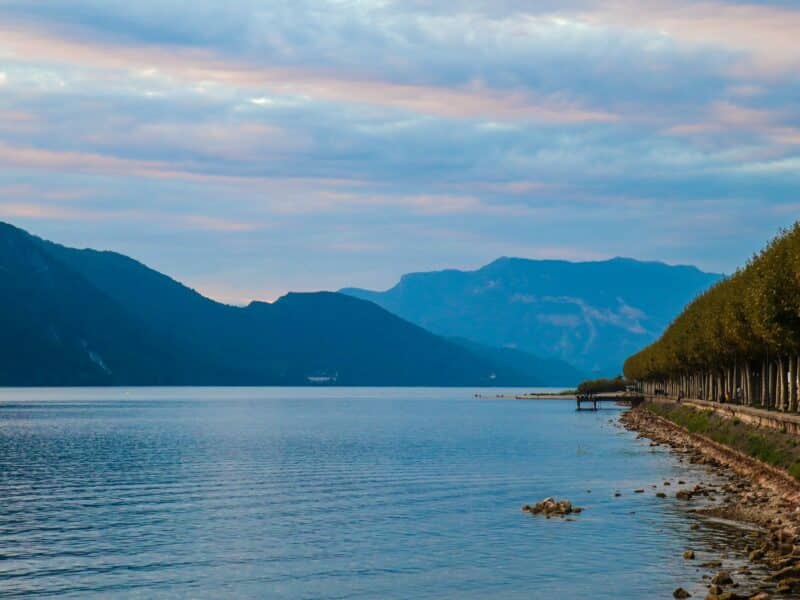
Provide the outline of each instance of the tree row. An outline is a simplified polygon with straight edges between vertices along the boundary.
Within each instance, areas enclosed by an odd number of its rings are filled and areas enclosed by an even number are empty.
[[[670,326],[659,340],[626,361],[624,371],[628,378],[638,381],[645,392],[756,405],[787,411],[798,411],[800,356],[800,222],[790,229],[784,230],[737,272],[718,283],[691,302]]]

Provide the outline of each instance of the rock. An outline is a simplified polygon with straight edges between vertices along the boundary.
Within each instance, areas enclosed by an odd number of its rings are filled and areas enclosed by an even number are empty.
[[[666,498],[666,494],[662,492],[658,492],[657,494],[656,492],[656,497],[661,498]]]
[[[712,583],[721,586],[734,584],[733,580],[730,575],[727,571],[721,571],[712,578]]]
[[[691,594],[683,588],[679,587],[673,593],[673,597],[677,599],[683,599],[690,598]]]
[[[766,553],[766,549],[763,547],[753,550],[749,555],[749,560],[754,561],[761,560]]]
[[[760,592],[750,596],[749,600],[769,600],[770,598],[769,594],[765,592]]]
[[[794,565],[797,558],[796,556],[790,556],[771,561],[771,565],[777,570],[783,569]]]
[[[645,492],[645,490],[643,489],[638,489],[634,490],[634,493],[639,494],[641,494]]]
[[[782,555],[791,555],[794,549],[794,545],[790,543],[780,543],[777,548],[778,553]]]
[[[551,497],[549,497],[537,503],[533,506],[527,505],[523,506],[523,511],[528,512],[534,515],[543,515],[549,518],[553,516],[559,516],[563,517],[567,515],[581,513],[582,509],[577,507],[573,507],[572,503],[568,500],[562,500],[558,501]]]
[[[800,588],[800,579],[790,578],[781,581],[776,588],[777,593],[787,593],[792,592],[799,588]]]
[[[695,558],[695,554],[693,550],[686,550],[683,554],[683,558],[687,560],[692,560]]]
[[[690,500],[692,497],[692,492],[688,490],[679,490],[676,494],[676,498],[682,500]]]
[[[771,579],[780,581],[790,579],[800,578],[800,568],[796,565],[785,567],[774,573],[770,576]]]

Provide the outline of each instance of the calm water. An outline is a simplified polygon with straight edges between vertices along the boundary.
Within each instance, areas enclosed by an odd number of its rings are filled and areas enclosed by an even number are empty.
[[[678,584],[697,591],[698,573],[680,557],[683,550],[703,543],[678,502],[632,491],[671,478],[694,476],[670,456],[612,425],[619,410],[576,413],[572,402],[473,399],[474,390],[343,389],[9,390],[0,392],[0,596],[33,595],[68,597],[405,598],[619,598],[668,597]],[[522,513],[519,506],[552,495],[569,498],[587,510],[573,522],[536,519]]]

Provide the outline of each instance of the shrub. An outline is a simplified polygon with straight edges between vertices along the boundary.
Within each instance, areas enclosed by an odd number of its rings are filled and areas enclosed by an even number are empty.
[[[622,392],[626,390],[628,383],[621,375],[613,379],[600,379],[584,381],[577,388],[579,394],[590,394],[609,393]]]

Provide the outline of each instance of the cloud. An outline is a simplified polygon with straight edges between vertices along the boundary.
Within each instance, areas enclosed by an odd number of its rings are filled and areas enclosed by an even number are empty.
[[[690,0],[657,0],[644,4],[630,0],[601,2],[593,9],[587,9],[583,16],[590,22],[617,22],[624,26],[644,28],[663,32],[679,41],[706,47],[723,47],[742,54],[744,59],[733,64],[733,69],[742,68],[747,74],[772,76],[792,71],[800,65],[800,48],[797,43],[796,33],[800,28],[800,11],[793,3],[755,3],[707,0],[697,2]]]
[[[88,208],[36,203],[2,202],[0,206],[0,218],[10,220],[20,219],[31,220],[96,222],[115,221],[129,222],[134,221],[157,223],[161,226],[168,224],[183,229],[222,233],[249,232],[259,229],[256,224],[235,221],[223,218],[197,214],[181,215],[132,210],[123,210],[113,211]]]
[[[244,59],[236,60],[208,51],[178,52],[165,48],[140,48],[96,42],[94,46],[66,38],[52,38],[33,32],[23,34],[0,27],[4,42],[0,44],[10,56],[51,60],[109,71],[123,71],[114,78],[128,78],[130,70],[152,79],[154,74],[162,74],[168,82],[178,80],[198,92],[199,86],[234,87],[254,92],[269,91],[273,97],[262,95],[250,98],[249,102],[258,106],[291,105],[298,98],[311,98],[324,101],[357,103],[404,110],[444,118],[491,117],[495,119],[522,119],[546,122],[567,123],[617,120],[617,116],[606,110],[581,106],[579,102],[562,94],[542,95],[524,87],[514,90],[497,90],[478,81],[463,82],[453,87],[423,83],[408,83],[370,78],[367,73],[334,73],[310,65],[279,67],[266,64],[256,64]],[[167,93],[144,90],[143,94],[150,97]],[[158,65],[156,72],[150,65]]]
[[[800,9],[792,2],[581,0],[546,1],[488,0],[346,2],[309,0],[194,2],[190,11],[183,0],[76,0],[0,1],[0,161],[0,214],[77,244],[114,244],[219,290],[227,277],[236,289],[271,290],[314,287],[309,280],[331,286],[392,282],[385,272],[482,263],[504,253],[553,258],[585,258],[629,254],[691,262],[726,271],[762,243],[796,206],[800,123],[797,32],[800,28]],[[197,256],[203,256],[209,270],[198,273]]]

